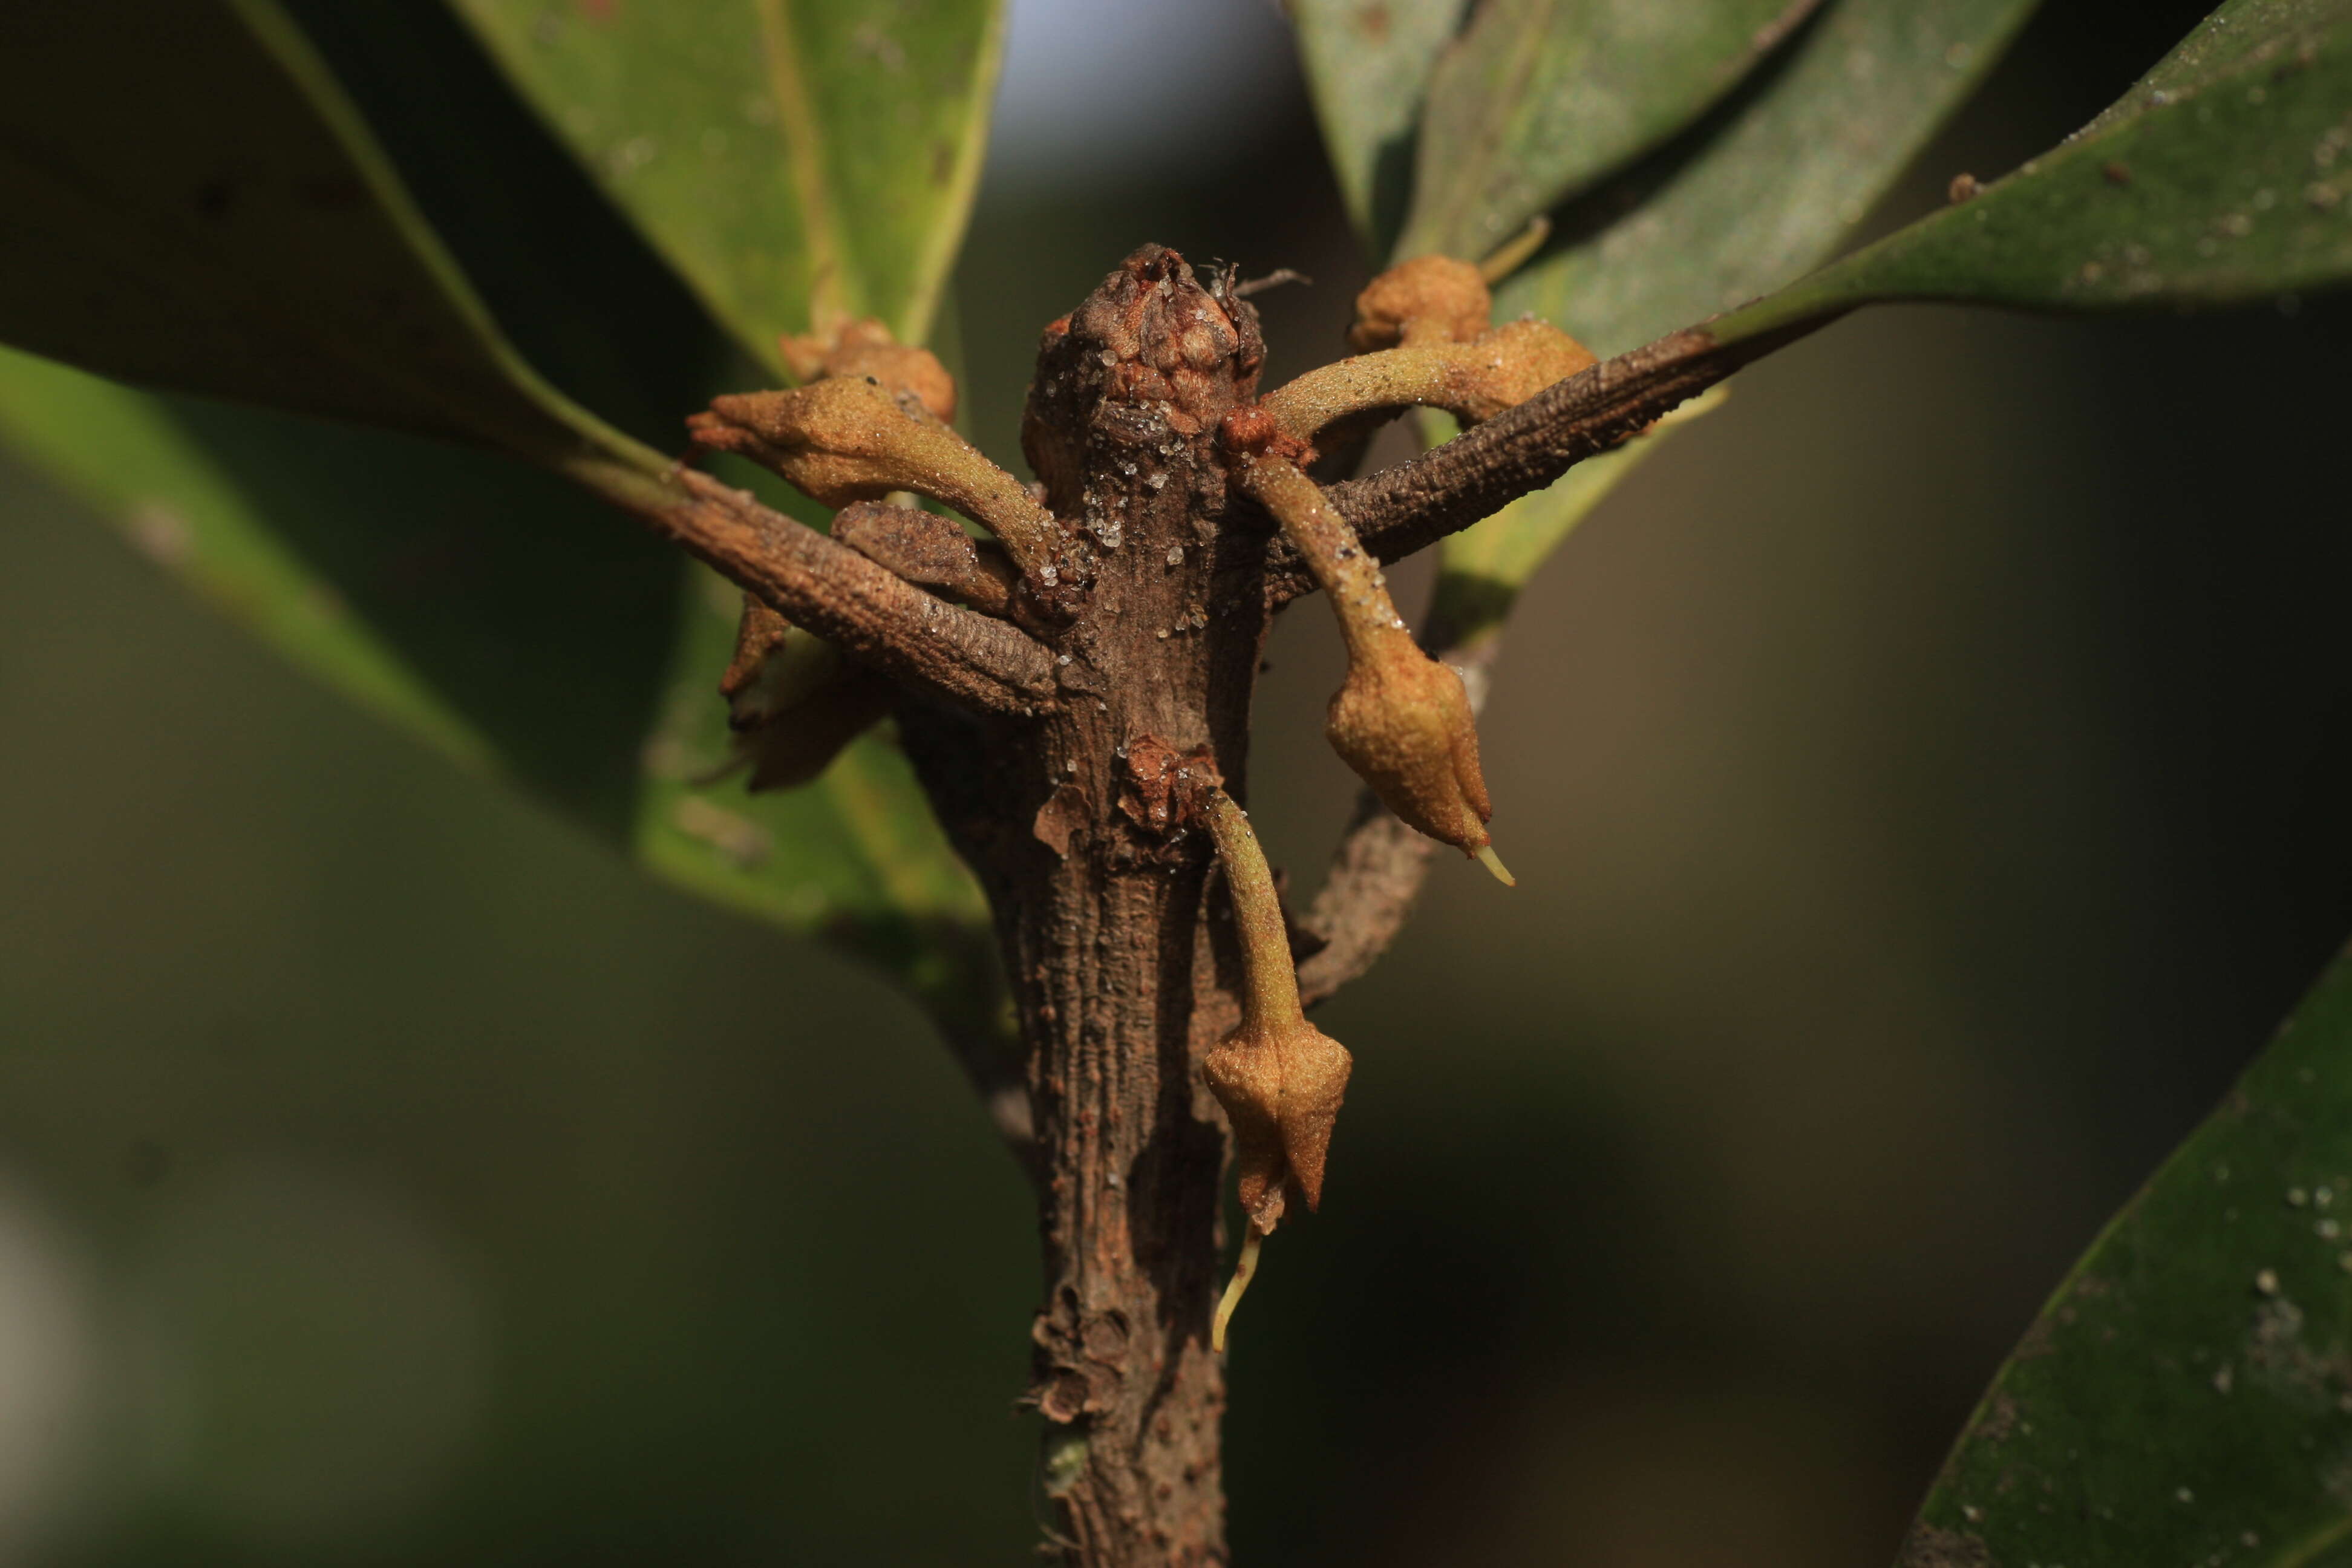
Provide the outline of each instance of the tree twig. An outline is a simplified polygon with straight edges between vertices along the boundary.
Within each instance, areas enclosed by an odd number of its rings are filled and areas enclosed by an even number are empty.
[[[635,506],[657,530],[788,618],[904,684],[961,706],[1003,715],[1031,715],[1053,693],[1054,658],[1045,647],[1010,624],[937,599],[867,558],[708,476],[683,468],[676,472],[667,504]]]
[[[1511,500],[1555,482],[1570,466],[1623,444],[1676,406],[1753,361],[1827,323],[1826,316],[1729,344],[1719,343],[1702,328],[1685,329],[1560,381],[1422,457],[1361,479],[1329,486],[1328,497],[1382,563],[1399,560],[1496,512]],[[1279,605],[1315,590],[1314,578],[1286,541],[1269,547],[1266,583],[1269,603]]]

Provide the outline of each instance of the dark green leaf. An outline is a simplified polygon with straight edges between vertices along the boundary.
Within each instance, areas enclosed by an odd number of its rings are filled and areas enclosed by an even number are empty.
[[[841,315],[881,317],[907,342],[924,339],[960,240],[979,171],[1003,27],[1002,0],[912,0],[887,8],[833,0],[679,0],[666,4],[552,5],[543,0],[453,0],[518,86],[721,321],[766,364],[780,366],[774,338]]]
[[[1847,0],[1832,7],[1721,111],[1722,123],[1696,132],[1563,213],[1557,242],[1498,291],[1497,318],[1533,313],[1558,322],[1605,355],[1629,349],[1783,283],[1832,252],[1980,79],[2033,9],[2034,0]],[[1655,437],[1577,468],[1552,489],[1524,500],[1444,545],[1446,616],[1465,633],[1494,625],[1526,580],[1583,516],[1661,437]]]
[[[1305,71],[1323,135],[1349,216],[1376,255],[1385,254],[1402,224],[1411,191],[1413,148],[1430,75],[1459,28],[1469,0],[1290,0]]]
[[[978,891],[938,833],[903,761],[883,735],[867,736],[817,784],[790,795],[747,795],[739,774],[701,784],[727,757],[718,674],[726,665],[736,599],[629,521],[570,487],[478,452],[128,390],[31,357],[0,355],[0,429],[166,565],[308,669],[462,762],[505,773],[643,857],[667,877],[733,908],[845,944],[889,967],[968,1041],[994,1028],[992,959]],[[414,171],[388,235],[394,263],[417,240],[445,282],[457,278],[422,215],[480,278],[497,311],[580,393],[659,441],[677,442],[683,416],[728,384],[712,378],[730,356],[706,318],[519,101],[468,34],[437,9],[379,0],[294,0],[306,33],[278,41],[308,62],[304,103],[326,97],[338,106],[340,143],[373,167]],[[121,110],[135,128],[145,107],[126,99]],[[169,112],[147,134],[172,134]]]
[[[2340,959],[2219,1109],[2169,1160],[2079,1261],[1997,1377],[1935,1484],[1902,1559],[1903,1568],[2039,1563],[2073,1568],[2147,1568],[2147,1564],[2223,1563],[2236,1568],[2307,1568],[2352,1557],[2352,958]]]
[[[126,533],[142,552],[313,675],[462,763],[509,775],[698,893],[795,930],[837,940],[892,968],[952,1027],[978,1034],[992,1021],[986,921],[977,889],[941,838],[902,758],[878,735],[858,742],[817,784],[793,793],[747,795],[739,777],[698,785],[727,759],[724,708],[715,693],[740,598],[624,516],[572,486],[498,457],[445,444],[133,390],[35,357],[0,350],[0,433]]]
[[[1421,129],[1412,208],[1396,251],[1403,256],[1434,252],[1476,259],[1510,239],[1532,218],[1690,123],[1738,81],[1812,9],[1816,0],[1685,0],[1677,4],[1623,4],[1617,0],[1487,0],[1433,71]]]
[[[2328,286],[2352,276],[2352,0],[2235,0],[2221,8],[2115,106],[2079,134],[1973,197],[1905,229],[1711,328],[1727,342],[1881,300],[1935,299],[2074,311],[2230,303]]]
[[[660,458],[597,422],[551,389],[506,344],[304,38],[268,0],[199,0],[162,9],[127,0],[88,0],[87,4],[0,8],[0,338],[115,376],[488,444],[599,483],[624,470],[657,471]]]

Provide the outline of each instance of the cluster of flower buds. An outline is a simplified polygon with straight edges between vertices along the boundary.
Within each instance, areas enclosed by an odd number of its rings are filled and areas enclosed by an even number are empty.
[[[1493,328],[1488,269],[1443,257],[1423,257],[1391,268],[1360,293],[1350,341],[1359,355],[1300,377],[1225,420],[1224,440],[1240,465],[1243,485],[1274,517],[1302,554],[1331,604],[1349,651],[1349,675],[1328,710],[1327,735],[1339,754],[1400,820],[1479,859],[1504,883],[1511,882],[1485,826],[1492,815],[1468,697],[1458,673],[1422,651],[1398,615],[1379,564],[1304,470],[1314,440],[1332,425],[1419,404],[1445,409],[1468,424],[1488,418],[1596,363],[1589,350],[1548,323],[1531,319]]]
[[[1294,1186],[1312,1211],[1319,1204],[1329,1142],[1353,1062],[1349,1051],[1305,1020],[1286,929],[1273,878],[1244,811],[1220,788],[1206,792],[1204,812],[1230,889],[1244,968],[1243,1022],[1203,1059],[1202,1076],[1228,1118],[1235,1137],[1240,1201],[1248,1223],[1239,1266],[1213,1321],[1212,1348],[1222,1351],[1230,1317],[1254,1273],[1259,1245],[1276,1226]]]
[[[1041,563],[1055,533],[1052,520],[1026,486],[993,464],[948,426],[958,405],[955,381],[929,350],[898,344],[882,322],[867,320],[839,324],[827,333],[780,338],[782,356],[803,384],[791,390],[722,396],[688,422],[698,446],[743,456],[779,474],[817,502],[838,510],[835,537],[907,577],[995,615],[1006,614],[1018,563]],[[734,659],[721,685],[753,790],[793,787],[814,779],[848,742],[884,714],[890,700],[887,683],[748,596]],[[988,528],[1003,546],[983,548],[950,520],[883,500],[913,495],[942,501]]]

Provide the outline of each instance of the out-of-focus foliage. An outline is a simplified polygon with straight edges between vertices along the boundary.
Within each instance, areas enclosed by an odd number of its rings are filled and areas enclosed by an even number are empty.
[[[2206,306],[2252,300],[2340,282],[2352,269],[2352,5],[2343,0],[2231,0],[2084,131],[1972,197],[1880,242],[1717,326],[1727,339],[1871,301],[1925,298],[2063,310]]]
[[[6,254],[10,338],[100,371],[203,394],[467,438],[609,489],[665,461],[579,405],[675,448],[686,413],[747,375],[724,342],[510,97],[462,28],[435,10],[378,1],[206,0],[147,26],[104,5],[11,12],[0,57],[0,174],[48,224]],[[868,735],[809,789],[749,797],[733,773],[716,680],[728,661],[736,602],[721,584],[583,490],[485,453],[130,388],[13,353],[0,359],[0,429],[203,592],[310,670],[456,757],[501,772],[587,819],[673,879],[737,910],[845,942],[897,972],[951,1029],[979,1035],[997,1027],[981,900],[887,739]],[[949,153],[961,184],[929,205],[903,200],[904,158],[877,156],[872,136],[829,187],[858,210],[888,211],[929,262],[883,268],[856,286],[856,302],[907,325],[926,321],[963,219],[982,126],[968,112],[929,153]],[[962,5],[947,33],[978,92],[992,74],[1000,7]],[[697,57],[638,50],[625,79],[644,94],[691,97]],[[123,105],[88,135],[53,146],[73,94]],[[515,349],[518,341],[561,373],[560,394]],[[843,33],[842,7],[815,7],[818,32]],[[103,241],[121,264],[91,272],[89,247]],[[751,251],[781,239],[730,230]]]
[[[2261,1058],[2078,1262],[1995,1380],[1932,1489],[1903,1565],[2040,1560],[2105,1568],[2214,1559],[2251,1568],[2293,1568],[2342,1561],[2352,1530],[2344,1469],[2352,1442],[2352,1243],[2344,1223],[2352,1205],[2352,958],[2339,959]]]
[[[308,40],[269,0],[205,0],[168,9],[98,0],[87,5],[12,7],[0,20],[0,205],[7,210],[8,243],[0,246],[0,335],[18,346],[128,379],[472,441],[567,471],[659,463],[557,394],[508,345]]]
[[[1411,194],[1412,158],[1432,71],[1459,30],[1470,0],[1401,0],[1370,5],[1363,0],[1292,0],[1290,8],[1326,147],[1351,219],[1376,256],[1386,256],[1403,218]]]
[[[1496,248],[1528,222],[1691,122],[1743,79],[1813,9],[1817,0],[1698,0],[1675,5],[1627,5],[1621,0],[1490,0],[1472,12],[1463,34],[1436,59],[1421,122],[1412,205],[1397,248],[1402,257],[1433,252],[1475,258]]]
[[[922,0],[884,7],[822,0],[698,0],[655,5],[553,6],[538,0],[454,0],[511,79],[612,197],[711,310],[772,373],[782,369],[774,339],[840,317],[880,316],[904,342],[924,340],[958,247],[976,182],[1005,26],[1002,0]]]

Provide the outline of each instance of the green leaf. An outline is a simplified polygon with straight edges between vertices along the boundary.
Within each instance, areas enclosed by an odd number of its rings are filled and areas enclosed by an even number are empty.
[[[1534,217],[1685,127],[1738,82],[1812,9],[1817,0],[1686,0],[1678,4],[1624,5],[1613,0],[1487,0],[1434,69],[1421,128],[1412,204],[1396,254],[1442,253],[1477,260],[1514,237]]]
[[[887,8],[837,0],[668,0],[668,4],[549,4],[547,0],[453,0],[518,86],[613,197],[754,356],[780,369],[774,338],[841,315],[881,317],[906,342],[924,340],[960,241],[978,176],[1004,26],[1002,0],[905,0]]]
[[[1456,35],[1470,0],[1291,0],[1290,11],[1318,121],[1350,218],[1375,255],[1386,254],[1402,223],[1412,185],[1412,163],[1423,106],[1436,61]]]
[[[885,734],[868,735],[813,786],[790,795],[747,795],[740,776],[700,783],[727,755],[718,676],[726,665],[737,600],[635,523],[566,484],[478,450],[131,389],[0,350],[0,433],[124,530],[149,554],[311,673],[463,763],[504,774],[705,898],[852,949],[890,969],[966,1046],[996,1034],[998,982],[982,900]],[[499,320],[562,372],[567,385],[658,441],[677,442],[682,416],[743,376],[723,337],[525,108],[467,31],[438,10],[394,0],[293,0],[305,32],[280,34],[264,62],[299,57],[304,71],[278,108],[331,103],[336,121],[289,119],[278,134],[374,170],[388,203],[362,206],[379,247],[348,258],[362,286],[419,275],[477,325],[488,319],[449,256],[478,276]],[[126,142],[181,134],[175,104],[106,98]],[[253,268],[265,293],[285,258],[236,253],[228,263]],[[181,384],[265,397],[277,392],[185,374]],[[224,49],[238,37],[231,21],[204,37]],[[218,329],[229,338],[255,329],[232,312]]]
[[[2173,1155],[2077,1263],[1994,1381],[1933,1487],[1901,1560],[1904,1567],[2039,1563],[2078,1568],[2143,1568],[2151,1563],[2226,1563],[2236,1568],[2298,1568],[2352,1560],[2352,957],[2340,958],[2210,1118]]]
[[[0,429],[10,444],[119,527],[143,553],[306,670],[457,762],[511,778],[697,893],[797,931],[824,936],[883,964],[912,987],[948,1026],[979,1037],[994,1026],[992,961],[981,894],[938,830],[902,757],[879,735],[861,740],[816,784],[796,793],[746,795],[739,778],[698,784],[726,760],[724,707],[716,694],[740,597],[620,513],[555,478],[471,448],[128,388],[33,356],[0,349]]]
[[[2231,0],[2085,131],[1981,192],[1711,326],[1727,342],[1879,300],[1940,300],[2072,311],[2226,304],[2334,285],[2352,275],[2352,0]]]
[[[1839,246],[1982,78],[2034,8],[2034,0],[1846,0],[1820,16],[1769,73],[1750,85],[1725,124],[1648,160],[1562,215],[1559,239],[1498,291],[1497,318],[1533,313],[1556,321],[1604,355],[1622,352],[1749,299],[1815,266]],[[1449,622],[1471,637],[1494,629],[1523,584],[1598,500],[1657,444],[1664,432],[1576,469],[1559,483],[1445,542],[1441,602]],[[1580,220],[1588,207],[1614,219],[1599,226]]]
[[[550,387],[505,342],[304,37],[269,0],[194,0],[162,10],[130,0],[89,0],[89,4],[0,8],[0,340],[125,379],[363,421],[488,445],[608,487],[661,468],[661,458],[598,422]]]

